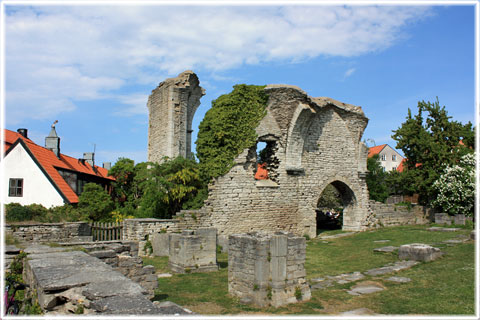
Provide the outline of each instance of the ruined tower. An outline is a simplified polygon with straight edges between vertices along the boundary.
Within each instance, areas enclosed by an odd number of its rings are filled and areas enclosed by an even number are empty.
[[[149,97],[147,105],[149,112],[148,155],[148,161],[160,163],[165,156],[173,159],[178,156],[182,156],[186,158],[190,157],[191,150],[192,121],[196,110],[200,104],[200,98],[205,94],[205,90],[199,85],[199,81],[197,76],[193,71],[187,70],[178,75],[176,78],[169,78],[159,84]]]

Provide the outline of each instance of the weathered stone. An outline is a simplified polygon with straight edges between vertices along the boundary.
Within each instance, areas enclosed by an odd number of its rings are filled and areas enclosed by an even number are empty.
[[[392,241],[390,240],[376,240],[372,242],[376,243],[384,243]]]
[[[191,145],[192,123],[194,114],[200,103],[200,98],[205,94],[205,90],[200,87],[198,77],[191,71],[185,71],[175,78],[169,78],[159,84],[149,97],[147,105],[149,112],[148,156],[148,161],[161,163],[165,157],[173,159],[179,156],[189,159],[191,152]]]
[[[377,292],[382,291],[385,289],[377,284],[366,282],[367,283],[362,283],[358,284],[351,288],[352,289],[346,292],[350,294],[351,295],[357,295],[368,294]]]
[[[463,229],[457,228],[451,228],[435,227],[425,229],[428,231],[432,231],[449,232],[454,232],[462,230]]]
[[[156,233],[151,236],[151,240],[153,251],[153,255],[156,256],[168,256],[169,254],[169,235],[166,233]]]
[[[389,253],[393,252],[399,248],[395,246],[385,246],[387,247],[376,248],[375,247],[374,252]]]
[[[344,232],[346,233],[341,233],[333,235],[325,236],[320,236],[319,239],[333,239],[340,238],[348,236],[355,234],[355,232]]]
[[[279,232],[272,234],[254,232],[246,234],[230,235],[229,240],[228,286],[230,294],[238,297],[242,303],[263,306],[271,305],[276,307],[290,303],[309,300],[311,296],[310,289],[305,279],[306,275],[304,267],[306,242],[304,237],[296,237],[291,234]]]
[[[400,283],[404,283],[412,281],[411,280],[410,278],[404,277],[393,276],[385,279],[388,281],[396,282]]]
[[[475,240],[476,236],[476,234],[475,230],[472,230],[470,234],[470,238],[471,240]]]
[[[109,258],[113,258],[117,256],[116,252],[112,250],[101,250],[97,251],[93,251],[89,253],[92,256],[101,259]]]
[[[452,223],[452,217],[446,213],[436,213],[435,216],[435,222],[436,224],[440,224],[451,225]]]
[[[216,229],[212,228],[201,228],[194,231],[190,231],[180,234],[169,234],[169,266],[172,271],[178,273],[203,272],[218,271],[218,266],[216,260]]]
[[[383,267],[371,269],[365,272],[365,274],[372,276],[376,276],[391,273],[410,268],[415,265],[419,263],[419,262],[411,260],[406,260],[408,261],[398,261],[392,264],[389,264]]]
[[[21,249],[13,245],[5,245],[5,254],[10,255],[16,255],[20,253]]]
[[[417,243],[401,245],[398,251],[399,259],[403,260],[408,259],[408,260],[423,261],[431,261],[436,259],[443,254],[439,249],[425,244]]]

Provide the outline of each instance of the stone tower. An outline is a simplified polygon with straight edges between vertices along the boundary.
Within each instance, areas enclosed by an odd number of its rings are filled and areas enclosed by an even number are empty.
[[[159,84],[149,97],[147,105],[149,112],[148,161],[160,163],[165,156],[173,159],[178,156],[182,156],[186,158],[190,157],[191,151],[192,120],[196,110],[200,104],[200,98],[205,94],[205,90],[199,85],[199,81],[197,76],[193,71],[187,70],[178,75],[176,78],[169,78]]]

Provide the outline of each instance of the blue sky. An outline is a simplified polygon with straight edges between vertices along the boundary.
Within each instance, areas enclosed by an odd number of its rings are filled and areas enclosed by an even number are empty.
[[[137,162],[146,161],[148,132],[147,99],[152,90],[162,81],[189,69],[196,72],[206,93],[195,115],[193,126],[195,142],[198,125],[214,99],[231,90],[236,83],[258,84],[286,84],[297,85],[313,97],[326,96],[361,107],[370,121],[362,139],[373,139],[377,145],[387,143],[395,147],[391,134],[405,119],[408,108],[416,109],[418,100],[434,101],[437,97],[455,120],[465,123],[475,121],[475,32],[475,9],[473,5],[453,6],[386,6],[311,5],[283,6],[276,5],[252,6],[110,5],[77,6],[67,5],[14,5],[10,2],[5,5],[5,89],[4,125],[7,129],[28,128],[30,138],[42,146],[52,123],[58,119],[57,132],[61,138],[61,152],[78,158],[96,148],[96,163],[114,162],[120,157],[132,158]]]

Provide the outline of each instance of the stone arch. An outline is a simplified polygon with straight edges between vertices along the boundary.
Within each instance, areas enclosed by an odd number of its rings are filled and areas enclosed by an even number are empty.
[[[335,177],[328,180],[324,183],[317,190],[315,199],[315,203],[311,204],[316,208],[318,202],[323,192],[328,185],[332,185],[339,191],[341,198],[343,206],[343,222],[342,229],[345,225],[345,221],[349,221],[353,219],[354,216],[359,204],[359,200],[358,196],[360,193],[355,191],[352,183],[347,179],[339,177]]]
[[[302,157],[306,135],[308,132],[314,118],[313,115],[316,112],[311,107],[303,104],[299,104],[294,112],[288,132],[288,135],[286,147],[286,170],[290,172],[295,172],[299,171],[303,172],[302,161]]]

